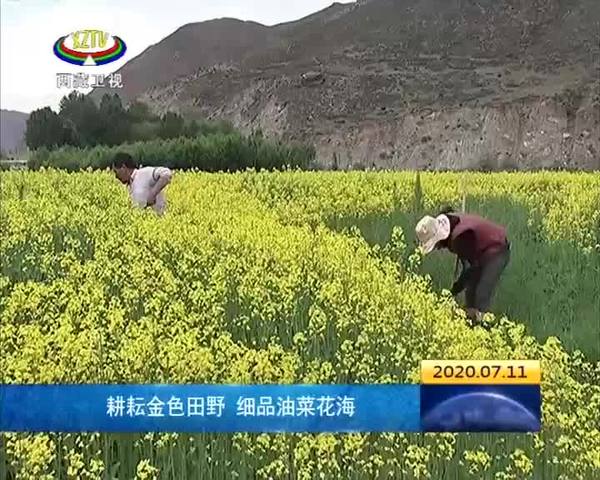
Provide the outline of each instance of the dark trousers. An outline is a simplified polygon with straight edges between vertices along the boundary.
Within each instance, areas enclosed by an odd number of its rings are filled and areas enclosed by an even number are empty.
[[[473,308],[483,313],[488,311],[496,288],[502,274],[510,260],[510,246],[508,243],[506,248],[490,257],[485,263],[475,271],[467,283],[465,295],[466,305],[467,308]]]

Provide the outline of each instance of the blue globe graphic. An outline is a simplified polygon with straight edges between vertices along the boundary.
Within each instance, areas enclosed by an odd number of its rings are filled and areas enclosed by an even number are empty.
[[[495,393],[475,392],[456,396],[442,402],[425,415],[422,422],[423,428],[427,431],[467,431],[476,432],[481,431],[522,432],[538,431],[540,427],[540,422],[536,416],[522,405],[507,397]]]

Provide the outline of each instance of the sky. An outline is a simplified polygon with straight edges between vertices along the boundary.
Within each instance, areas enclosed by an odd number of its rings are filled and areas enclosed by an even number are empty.
[[[0,0],[0,105],[2,109],[28,112],[46,106],[56,109],[60,100],[70,90],[57,87],[57,73],[89,73],[108,74],[118,69],[149,46],[158,42],[184,24],[225,17],[256,21],[266,25],[271,25],[298,19],[331,5],[335,0],[106,0]],[[127,45],[127,52],[120,60],[104,66],[80,67],[63,62],[53,54],[52,46],[59,37],[84,29],[101,30],[121,37]],[[342,0],[338,3],[353,3],[346,0]]]

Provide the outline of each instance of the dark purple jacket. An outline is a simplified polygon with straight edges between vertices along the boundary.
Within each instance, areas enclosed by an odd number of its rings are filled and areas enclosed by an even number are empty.
[[[449,237],[442,245],[454,253],[462,260],[466,260],[472,265],[480,265],[486,261],[490,256],[506,247],[508,242],[505,228],[481,217],[473,214],[451,213],[446,215],[450,218],[451,232]]]

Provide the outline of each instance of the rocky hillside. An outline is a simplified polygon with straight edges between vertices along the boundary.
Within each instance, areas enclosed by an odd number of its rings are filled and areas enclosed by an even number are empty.
[[[4,155],[13,156],[25,150],[25,143],[24,136],[26,128],[26,122],[29,115],[26,113],[8,110],[0,110],[0,150]]]
[[[353,168],[566,168],[600,169],[600,3],[596,0],[375,0],[335,5],[301,20],[271,27],[226,19],[187,25],[124,66],[122,72],[127,99],[140,98],[158,111],[175,110],[192,117],[231,119],[244,130],[256,128],[291,139],[313,142],[317,147],[320,162],[324,167]]]

